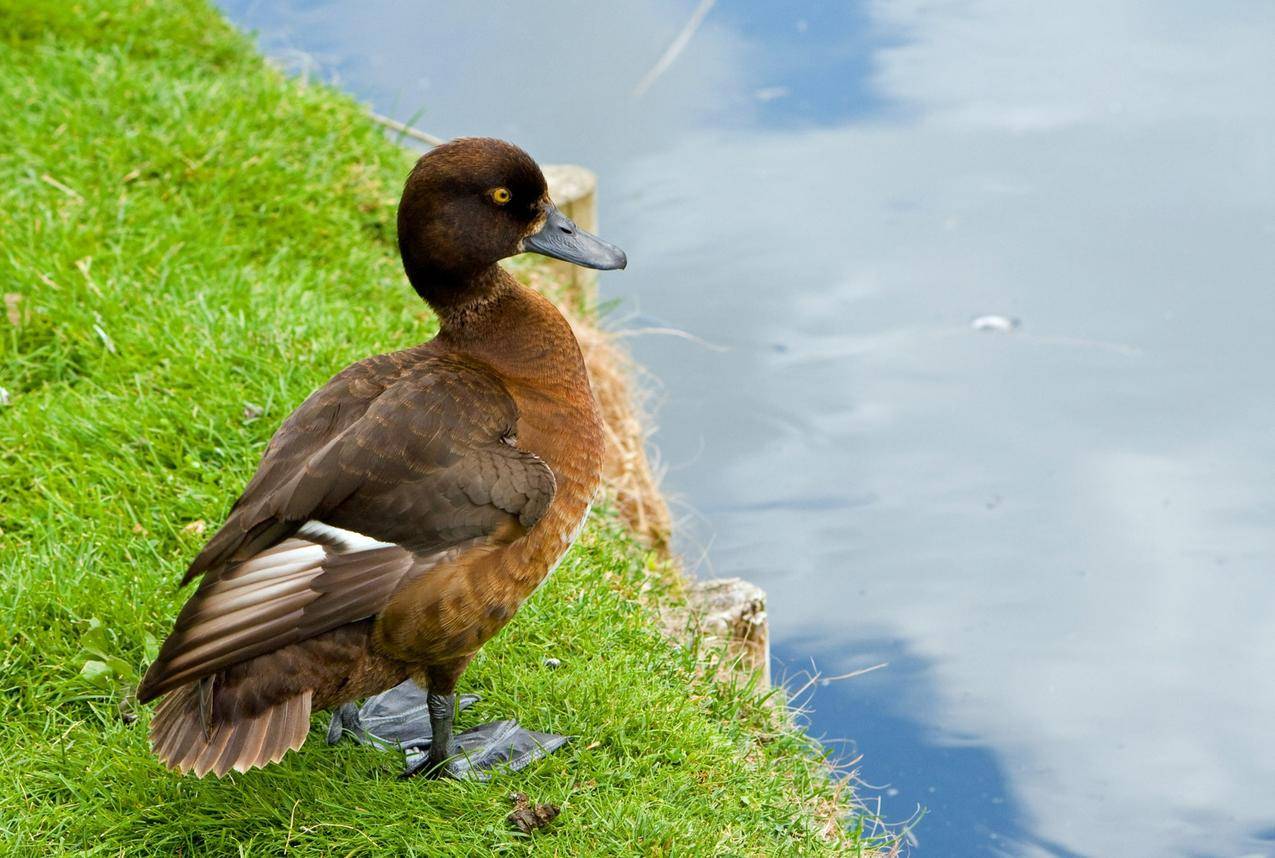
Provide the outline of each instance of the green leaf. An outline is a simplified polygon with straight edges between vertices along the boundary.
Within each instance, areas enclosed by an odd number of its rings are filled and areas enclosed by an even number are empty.
[[[81,644],[84,649],[93,652],[102,652],[107,650],[109,646],[106,628],[101,620],[95,617],[88,620],[88,629],[81,635]]]
[[[105,655],[102,658],[115,677],[121,679],[132,679],[136,677],[136,672],[133,666],[124,660],[115,656]]]
[[[111,682],[114,675],[112,668],[102,661],[90,660],[85,662],[79,674],[97,687],[107,687]]]
[[[143,641],[143,653],[147,663],[151,663],[157,658],[159,650],[159,642],[151,633],[147,632],[144,636]]]

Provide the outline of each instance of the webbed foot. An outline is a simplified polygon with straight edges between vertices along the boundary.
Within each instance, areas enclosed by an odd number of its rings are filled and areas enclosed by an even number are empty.
[[[336,744],[347,732],[362,744],[371,744],[383,748],[400,748],[406,753],[406,767],[401,777],[423,776],[433,778],[489,780],[493,769],[503,768],[516,771],[555,751],[568,741],[569,737],[525,730],[513,720],[498,721],[478,726],[452,737],[452,725],[456,709],[463,711],[478,701],[477,695],[461,695],[458,702],[453,695],[432,695],[409,680],[392,689],[370,698],[359,707],[348,703],[333,713],[328,732],[328,744]],[[443,739],[443,744],[435,747],[435,735]]]
[[[360,706],[353,703],[346,703],[333,712],[327,734],[327,742],[331,745],[339,743],[347,733],[360,743],[376,745],[380,747],[427,747],[431,744],[433,732],[428,709],[427,692],[410,679],[394,688],[369,698]],[[460,711],[466,710],[481,699],[477,694],[459,695],[458,706]]]
[[[445,755],[441,762],[432,760],[428,749],[408,749],[404,778],[422,775],[433,778],[447,778],[485,781],[490,779],[493,770],[504,768],[510,771],[517,771],[555,751],[569,741],[569,737],[526,730],[513,719],[479,725],[458,735],[452,743],[450,754]]]

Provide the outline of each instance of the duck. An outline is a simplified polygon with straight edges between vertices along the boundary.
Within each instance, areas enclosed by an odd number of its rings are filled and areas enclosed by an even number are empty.
[[[554,205],[536,160],[515,145],[491,138],[459,138],[424,153],[409,172],[397,213],[397,240],[407,281],[438,317],[438,334],[418,346],[362,359],[336,374],[283,421],[223,524],[188,566],[181,585],[200,579],[136,691],[142,704],[160,697],[148,734],[153,755],[174,772],[221,776],[278,762],[306,741],[312,712],[339,708],[411,680],[425,690],[433,739],[424,773],[444,778],[458,749],[454,729],[457,684],[478,650],[504,627],[560,561],[582,528],[601,482],[605,432],[578,343],[567,320],[548,299],[517,281],[498,262],[529,251],[600,271],[625,268],[624,251],[577,226]]]

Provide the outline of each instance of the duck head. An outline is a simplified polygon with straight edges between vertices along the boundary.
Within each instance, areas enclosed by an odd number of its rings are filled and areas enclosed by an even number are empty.
[[[550,201],[544,176],[535,161],[519,147],[490,138],[461,138],[439,146],[421,156],[409,176],[398,211],[398,239],[405,269],[416,291],[436,309],[469,300],[490,281],[497,261],[524,252],[535,252],[586,267],[605,270],[625,268],[626,256],[620,249],[579,228]]]

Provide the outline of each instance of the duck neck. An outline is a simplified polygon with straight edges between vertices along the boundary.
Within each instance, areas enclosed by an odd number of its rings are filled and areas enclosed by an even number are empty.
[[[559,310],[544,296],[520,283],[499,266],[493,266],[490,285],[473,294],[467,302],[450,305],[439,311],[440,325],[439,340],[448,347],[475,357],[495,369],[506,382],[557,395],[584,392],[592,402],[587,373],[574,332]]]
[[[420,297],[426,301],[439,318],[442,329],[466,326],[467,320],[483,315],[483,309],[498,301],[509,290],[512,280],[497,263],[476,270],[459,272],[415,262],[404,255],[404,266],[409,280]]]

